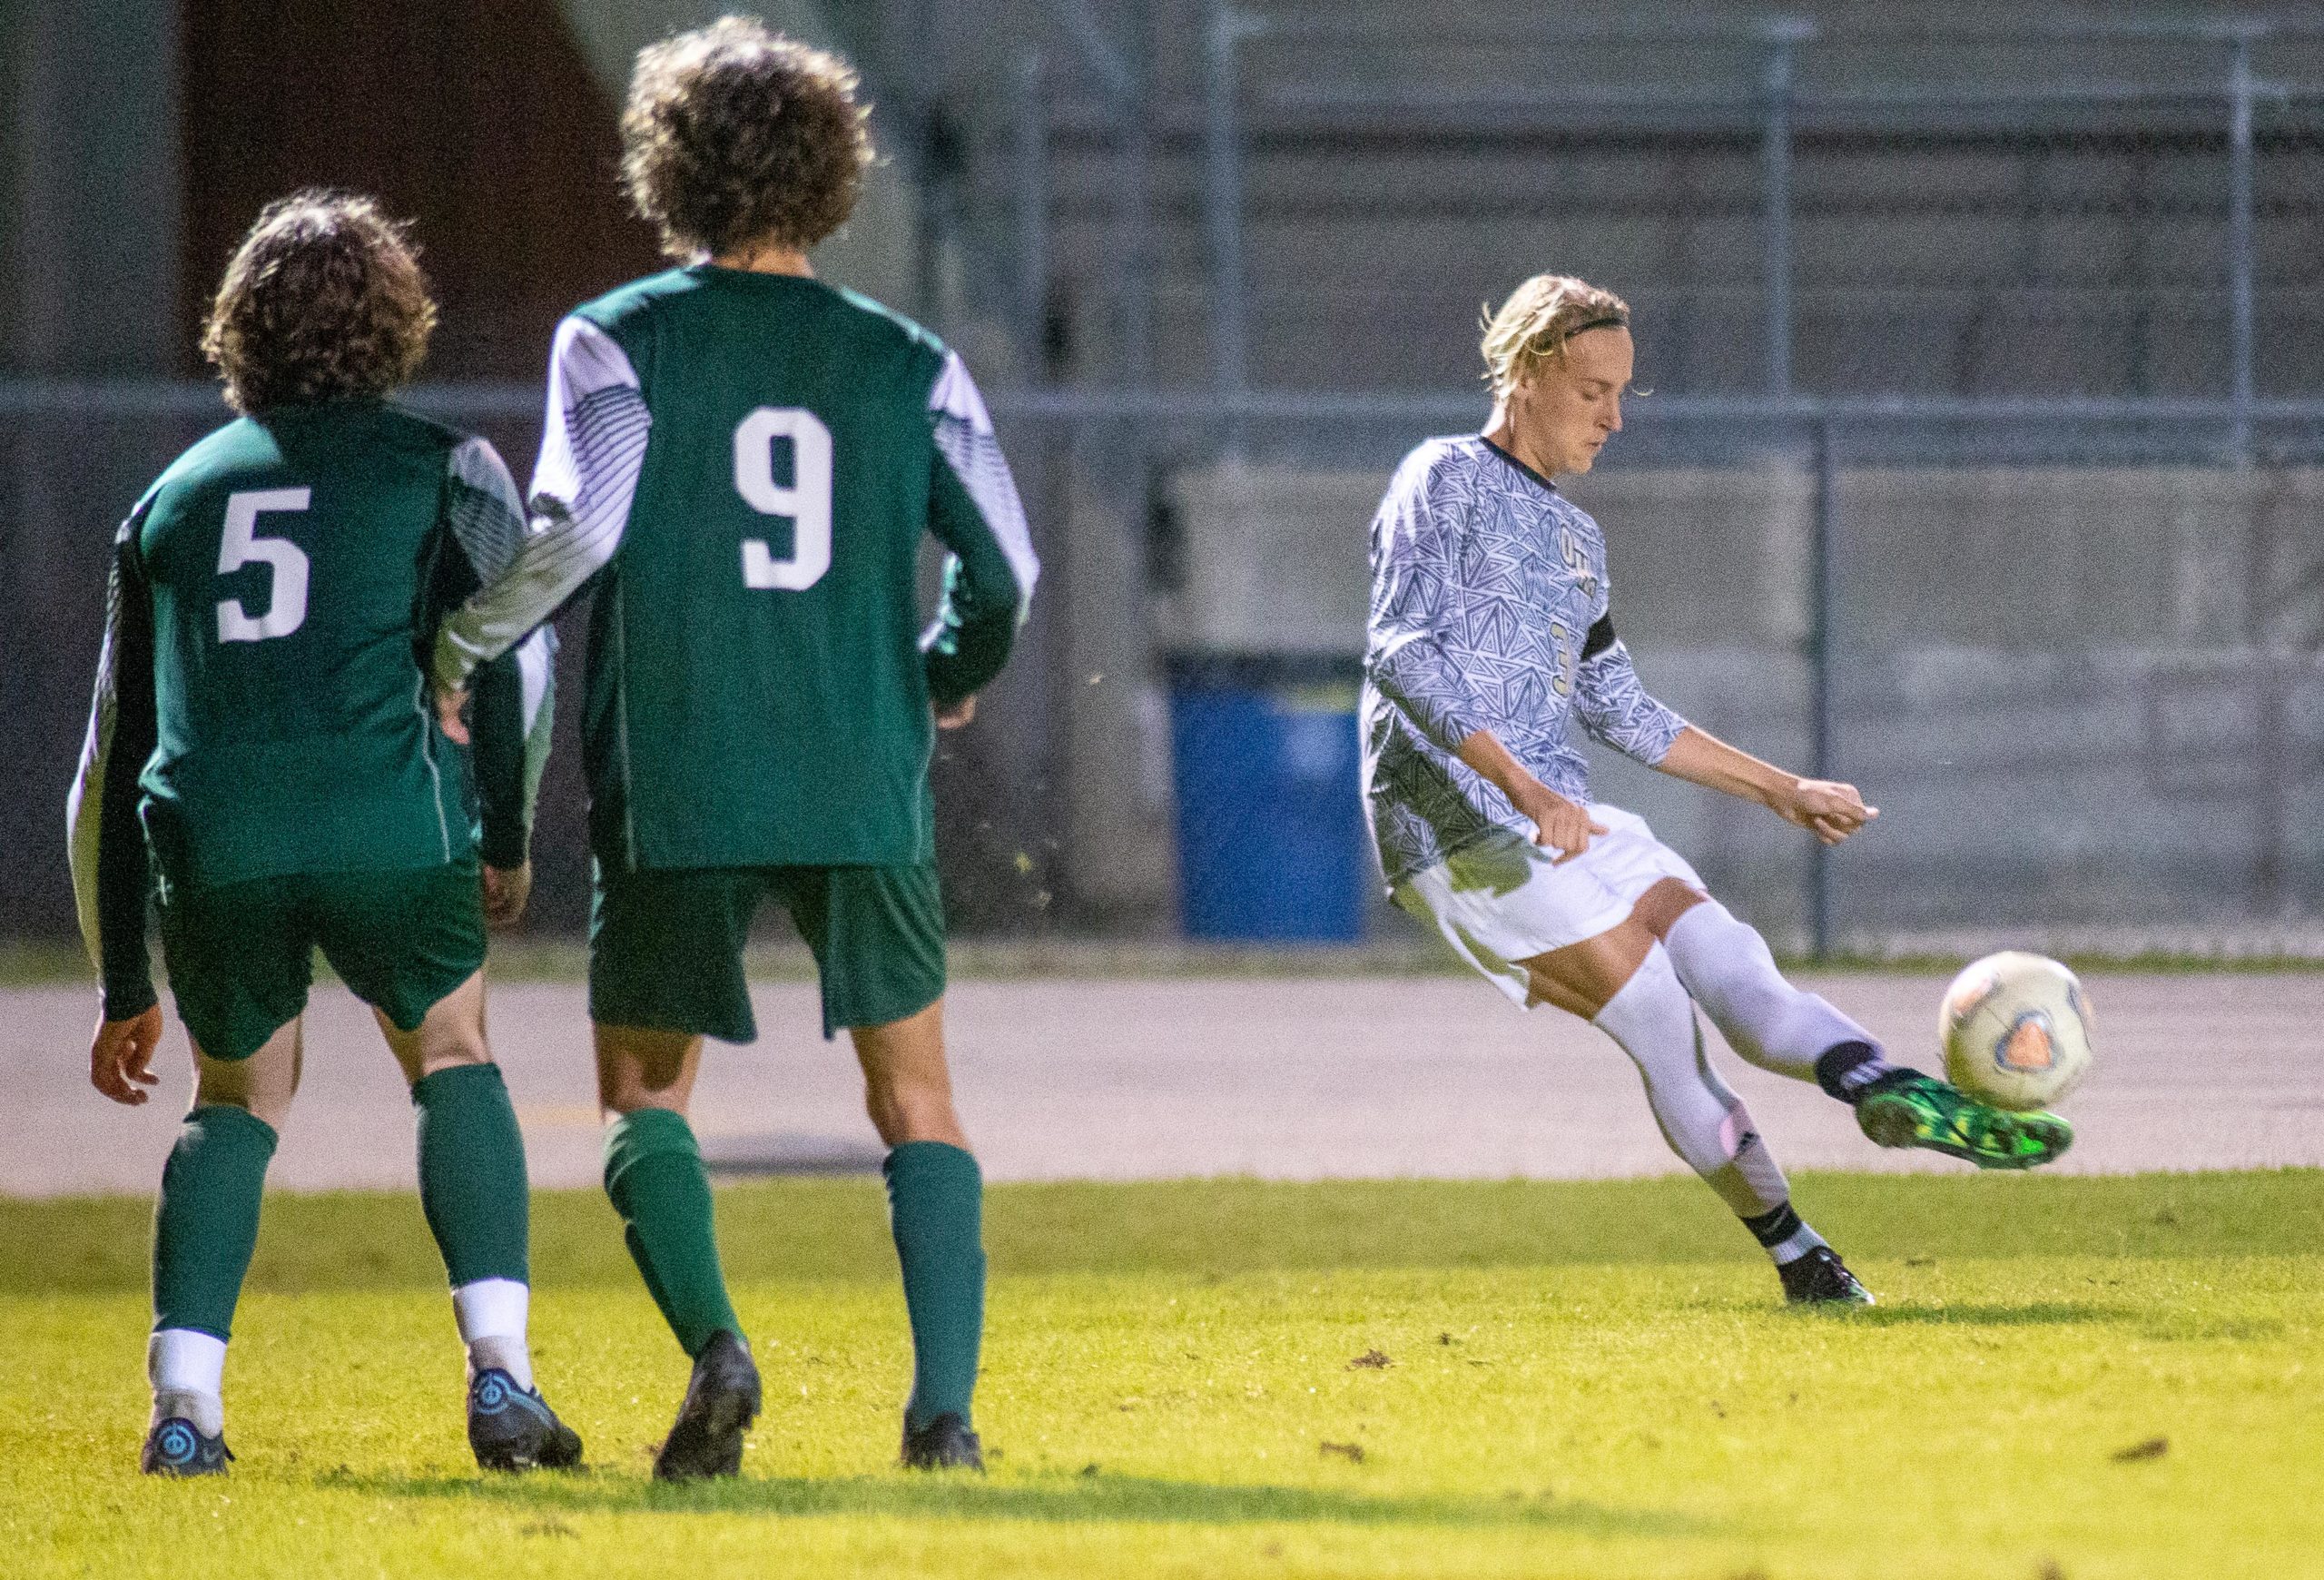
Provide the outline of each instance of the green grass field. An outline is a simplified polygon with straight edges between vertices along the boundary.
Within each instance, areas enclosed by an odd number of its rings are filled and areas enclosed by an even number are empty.
[[[0,1202],[0,1572],[12,1575],[1186,1575],[1960,1576],[2324,1575],[2324,1171],[2124,1179],[1807,1176],[1798,1200],[1884,1299],[1876,1310],[1825,1316],[1782,1309],[1768,1269],[1694,1181],[1000,1187],[990,1198],[990,1328],[979,1421],[993,1459],[990,1477],[911,1477],[891,1468],[907,1338],[875,1183],[788,1181],[723,1190],[721,1232],[769,1400],[737,1484],[668,1490],[645,1476],[685,1374],[594,1193],[543,1194],[536,1206],[537,1352],[545,1387],[589,1444],[586,1474],[485,1479],[468,1462],[458,1410],[460,1364],[438,1269],[412,1200],[375,1194],[274,1199],[227,1373],[234,1474],[222,1482],[161,1484],[138,1477],[148,1207],[142,1201]]]

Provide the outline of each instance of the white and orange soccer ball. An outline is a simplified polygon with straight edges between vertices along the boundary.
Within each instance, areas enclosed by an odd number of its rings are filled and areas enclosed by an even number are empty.
[[[1948,987],[1940,1007],[1939,1030],[1948,1079],[1956,1086],[1983,1101],[2014,1111],[2048,1108],[2068,1093],[2085,1076],[2092,1059],[2092,1014],[2089,998],[2075,975],[2059,962],[2031,953],[2005,951],[1979,959],[1963,970]]]

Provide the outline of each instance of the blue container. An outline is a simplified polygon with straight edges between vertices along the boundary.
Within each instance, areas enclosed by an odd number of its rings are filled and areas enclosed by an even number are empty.
[[[1359,938],[1374,875],[1360,802],[1356,666],[1345,659],[1188,657],[1170,664],[1181,912],[1184,929],[1193,938],[1234,941],[1348,942]]]

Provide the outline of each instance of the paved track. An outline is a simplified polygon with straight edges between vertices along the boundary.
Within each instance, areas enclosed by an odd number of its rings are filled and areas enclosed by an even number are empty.
[[[1458,978],[980,980],[956,984],[949,1011],[962,1113],[993,1179],[1147,1178],[1235,1173],[1267,1176],[1592,1177],[1673,1171],[1627,1060],[1594,1030],[1547,1010],[1519,1015],[1482,982]],[[2063,1168],[2091,1172],[2324,1164],[2324,974],[2098,977],[2092,983],[2102,1032],[2098,1070],[2067,1106],[2083,1139]],[[161,1095],[138,1111],[113,1108],[85,1084],[89,992],[49,987],[0,992],[0,1070],[15,1121],[0,1159],[0,1193],[149,1192],[191,1088],[183,1032],[172,1023]],[[745,1050],[714,1044],[697,1099],[698,1124],[710,1152],[773,1167],[875,1159],[846,1044],[822,1043],[812,987],[784,983],[756,992],[762,1042]],[[336,985],[318,987],[310,1013],[306,1084],[271,1178],[285,1189],[411,1185],[409,1103],[366,1011]],[[588,1185],[599,1169],[582,988],[573,983],[514,983],[495,990],[491,1029],[523,1120],[537,1184]],[[1873,1150],[1844,1111],[1812,1089],[1749,1068],[1729,1055],[1721,1062],[1790,1168],[1961,1168],[1946,1160]],[[1815,984],[1908,1057],[1930,1068],[1938,977],[1841,975]]]

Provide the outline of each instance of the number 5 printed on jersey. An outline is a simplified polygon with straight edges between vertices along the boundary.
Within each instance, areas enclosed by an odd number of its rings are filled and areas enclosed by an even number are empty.
[[[734,483],[739,495],[760,514],[788,518],[794,523],[792,553],[777,559],[767,539],[749,538],[741,544],[743,585],[753,589],[803,590],[812,587],[828,572],[832,560],[832,441],[828,427],[811,411],[802,408],[758,408],[739,423],[734,434]],[[789,440],[792,453],[792,483],[786,487],[774,482],[773,443],[777,439]]]
[[[287,637],[300,627],[307,611],[310,558],[298,546],[285,538],[258,536],[257,519],[261,512],[305,511],[310,508],[310,489],[302,488],[237,491],[228,499],[217,573],[222,578],[251,563],[261,562],[272,568],[271,594],[265,614],[252,617],[241,599],[222,599],[216,606],[220,643],[257,641]]]

